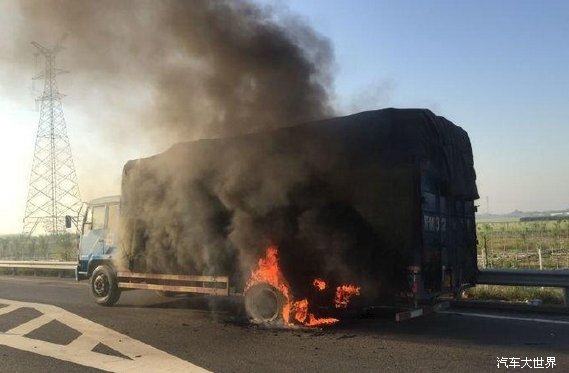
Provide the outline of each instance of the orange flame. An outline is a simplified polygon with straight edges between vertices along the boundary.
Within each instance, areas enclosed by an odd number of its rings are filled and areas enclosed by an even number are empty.
[[[295,319],[299,322],[306,326],[332,325],[336,323],[340,320],[336,318],[316,318],[313,314],[308,312],[308,299],[304,299],[294,303],[295,313]]]
[[[335,318],[316,318],[314,314],[309,312],[309,303],[307,299],[303,299],[299,301],[294,301],[291,294],[290,287],[280,269],[278,261],[278,248],[275,246],[269,246],[264,257],[259,259],[257,269],[251,272],[251,276],[246,285],[244,290],[246,291],[253,286],[262,283],[267,283],[280,291],[286,300],[282,312],[284,323],[288,326],[292,326],[296,322],[306,326],[330,325],[338,322],[339,320]],[[336,308],[346,308],[352,296],[359,295],[360,288],[352,285],[343,285],[337,288],[335,302]],[[327,285],[324,280],[317,278],[313,283],[320,291],[325,289]]]
[[[246,291],[253,286],[262,283],[267,283],[281,291],[286,300],[285,305],[282,311],[284,321],[287,324],[290,316],[291,301],[288,282],[287,282],[282,273],[278,264],[278,250],[276,246],[269,246],[266,251],[265,257],[258,260],[258,269],[252,272],[251,276],[246,285],[244,290]]]
[[[317,278],[315,279],[314,280],[313,285],[320,291],[324,290],[326,287],[326,283],[324,280]]]
[[[302,300],[294,303],[295,315],[295,320],[301,323],[305,323],[304,322],[308,316],[308,302],[307,298]]]
[[[360,291],[361,287],[358,287],[354,285],[342,285],[337,287],[334,302],[336,308],[346,308],[352,297],[356,295],[360,295]]]

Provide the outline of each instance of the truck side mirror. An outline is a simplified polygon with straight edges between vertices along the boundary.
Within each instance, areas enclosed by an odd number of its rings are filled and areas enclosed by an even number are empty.
[[[67,215],[65,217],[65,227],[67,228],[71,228],[72,226],[72,220],[71,216]]]

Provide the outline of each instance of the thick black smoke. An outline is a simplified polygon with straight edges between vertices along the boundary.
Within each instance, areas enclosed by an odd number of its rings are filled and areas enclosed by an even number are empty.
[[[336,119],[240,136],[180,143],[166,152],[149,158],[132,161],[125,166],[122,191],[123,221],[123,251],[132,271],[142,271],[231,275],[233,280],[242,284],[269,245],[278,245],[283,270],[296,295],[307,296],[314,278],[319,277],[337,283],[354,283],[362,286],[365,293],[374,296],[398,273],[415,238],[415,170],[412,160],[401,146],[390,142],[392,128],[398,126],[400,117],[390,111],[364,114],[344,119]],[[420,110],[415,118],[422,120]]]
[[[383,199],[394,194],[391,189],[382,195],[383,174],[392,180],[398,176],[391,167],[377,162],[379,149],[374,149],[373,138],[367,139],[361,125],[354,125],[355,139],[346,141],[350,128],[324,125],[303,126],[236,137],[181,143],[164,153],[153,157],[129,162],[123,173],[123,250],[131,270],[138,271],[232,275],[232,280],[242,283],[270,244],[279,246],[283,271],[295,290],[301,292],[311,288],[315,276],[340,282],[360,283],[367,275],[382,272],[382,276],[389,277],[395,264],[390,252],[380,250],[380,239],[376,233],[385,219],[401,222],[396,216],[376,216],[378,206],[387,206]],[[409,217],[408,199],[396,207]],[[384,262],[379,262],[377,255],[383,256]],[[400,190],[410,187],[408,182]],[[403,227],[410,227],[406,220]]]

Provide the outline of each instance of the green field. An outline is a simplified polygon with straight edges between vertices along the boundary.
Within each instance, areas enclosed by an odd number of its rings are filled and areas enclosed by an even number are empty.
[[[49,236],[40,236],[24,237],[20,235],[10,235],[0,236],[0,260],[48,260],[71,261],[77,259],[77,239],[76,235],[68,234],[61,234],[53,237]]]
[[[563,290],[558,288],[536,287],[514,286],[478,285],[465,291],[463,294],[463,298],[467,299],[490,300],[495,300],[519,302],[524,302],[531,300],[540,299],[545,304],[563,304]]]
[[[479,268],[507,268],[552,269],[569,268],[569,220],[518,221],[496,221],[490,222],[477,220],[478,252],[478,262]],[[466,298],[516,301],[523,302],[532,299],[541,299],[544,304],[559,304],[563,302],[562,290],[553,288],[480,285],[465,292]]]
[[[540,268],[540,252],[541,254],[541,269],[569,268],[569,220],[558,220],[556,221],[502,222],[477,222],[479,267],[484,268]]]

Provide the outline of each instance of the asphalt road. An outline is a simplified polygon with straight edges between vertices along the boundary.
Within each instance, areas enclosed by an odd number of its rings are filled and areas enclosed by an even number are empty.
[[[478,372],[527,371],[531,369],[497,367],[498,357],[540,358],[555,357],[555,366],[544,371],[569,372],[569,317],[477,310],[460,310],[460,314],[448,313],[431,315],[396,324],[390,314],[355,316],[343,319],[340,324],[320,330],[275,330],[249,325],[232,313],[232,302],[227,299],[196,298],[184,299],[162,298],[152,292],[140,291],[125,292],[116,307],[107,308],[96,305],[91,298],[86,283],[77,283],[72,280],[0,276],[0,373],[51,373],[115,371],[134,372],[155,371],[237,373],[306,372]]]

